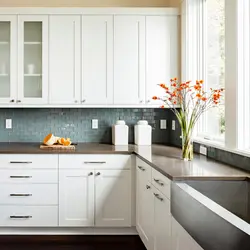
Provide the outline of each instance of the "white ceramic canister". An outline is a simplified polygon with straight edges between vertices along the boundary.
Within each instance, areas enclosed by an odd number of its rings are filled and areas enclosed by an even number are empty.
[[[151,145],[152,143],[152,128],[148,123],[146,120],[141,120],[139,121],[138,122],[136,126],[135,124],[135,144],[138,145]]]
[[[115,145],[128,145],[128,130],[129,130],[127,125],[126,125],[125,121],[121,120],[117,120],[115,125],[112,126],[112,143]]]

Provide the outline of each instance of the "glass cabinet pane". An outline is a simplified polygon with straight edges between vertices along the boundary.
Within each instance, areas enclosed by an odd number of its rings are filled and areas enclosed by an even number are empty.
[[[42,39],[42,22],[24,22],[24,79],[24,98],[41,98],[42,96]]]
[[[0,98],[6,98],[10,97],[10,31],[11,25],[9,21],[0,21],[0,91]]]

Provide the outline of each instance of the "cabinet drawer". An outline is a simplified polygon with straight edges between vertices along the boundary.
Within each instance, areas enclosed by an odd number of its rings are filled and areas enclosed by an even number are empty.
[[[171,182],[170,180],[159,172],[154,169],[152,169],[152,184],[168,198],[170,199]]]
[[[58,226],[58,207],[56,206],[0,206],[0,226],[3,227],[53,227]]]
[[[141,171],[145,176],[145,180],[148,181],[152,182],[151,181],[152,174],[152,170],[151,166],[146,163],[137,157],[136,159],[136,163],[137,171]]]
[[[39,169],[57,169],[58,167],[58,155],[52,155],[44,154],[40,155],[36,154],[1,154],[0,161],[0,169],[22,169],[20,168],[29,169],[34,169],[32,168]]]
[[[94,155],[59,155],[59,168],[66,169],[77,169],[81,168],[88,169],[130,169],[131,167],[131,156],[129,155],[98,155],[92,154]]]
[[[58,185],[56,184],[0,184],[0,204],[3,205],[57,205],[58,203]]]
[[[58,170],[50,169],[45,170],[35,169],[8,169],[10,170],[4,169],[0,169],[0,183],[11,184],[18,184],[39,183],[58,183]]]

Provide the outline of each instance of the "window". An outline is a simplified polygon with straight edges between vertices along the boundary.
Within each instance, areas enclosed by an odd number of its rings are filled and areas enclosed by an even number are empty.
[[[238,0],[238,61],[238,106],[238,148],[245,150],[250,150],[250,97],[249,99],[250,93],[250,58],[250,5],[249,1],[242,0]]]
[[[204,24],[203,28],[204,44],[203,48],[204,58],[203,56],[204,64],[204,70],[205,90],[221,88],[225,88],[225,0],[206,0],[204,3]],[[220,141],[224,141],[225,129],[225,109],[224,100],[222,100],[221,106],[213,108],[206,112],[204,114],[201,120],[201,124],[199,130],[198,135],[206,139]]]

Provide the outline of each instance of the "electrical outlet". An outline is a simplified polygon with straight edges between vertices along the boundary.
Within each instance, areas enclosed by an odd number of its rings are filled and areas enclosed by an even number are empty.
[[[98,119],[92,119],[92,129],[98,129]]]
[[[166,120],[160,120],[160,129],[167,129],[167,124]]]
[[[207,148],[204,146],[200,145],[200,154],[205,155],[207,155]]]
[[[176,128],[175,124],[175,120],[172,120],[172,130],[175,130],[175,126]]]
[[[6,129],[12,129],[12,119],[6,119]]]

